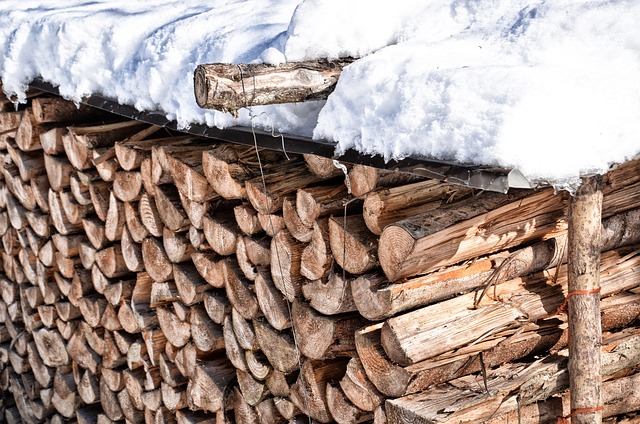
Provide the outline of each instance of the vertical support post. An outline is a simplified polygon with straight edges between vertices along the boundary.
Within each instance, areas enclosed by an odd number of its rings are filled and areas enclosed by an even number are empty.
[[[600,313],[600,238],[602,203],[602,175],[583,177],[582,183],[570,202],[568,244],[568,291],[569,343],[569,365],[571,400],[571,416],[573,424],[602,423],[601,372],[601,349],[602,337]]]

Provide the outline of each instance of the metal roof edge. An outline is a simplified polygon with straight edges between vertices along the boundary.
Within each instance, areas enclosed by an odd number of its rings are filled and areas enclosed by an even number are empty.
[[[255,144],[262,148],[296,154],[312,154],[348,163],[366,165],[378,168],[419,175],[454,184],[459,184],[478,189],[505,193],[511,188],[534,188],[534,184],[529,181],[517,170],[487,166],[467,165],[422,158],[409,158],[398,161],[394,160],[385,161],[381,156],[372,156],[363,154],[354,150],[350,150],[339,156],[335,156],[335,143],[324,140],[317,140],[302,136],[287,134],[273,136],[270,132],[241,126],[222,129],[201,124],[193,124],[186,128],[179,128],[178,123],[168,119],[164,113],[157,111],[140,111],[130,105],[123,105],[112,99],[98,94],[93,94],[82,99],[82,103],[125,117],[168,128],[175,131],[233,143],[253,146]],[[37,79],[30,83],[31,87],[51,94],[60,95],[58,88],[52,84],[41,79]]]

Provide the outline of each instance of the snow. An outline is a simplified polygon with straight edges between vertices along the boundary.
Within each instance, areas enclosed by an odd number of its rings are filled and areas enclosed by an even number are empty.
[[[5,92],[23,101],[27,84],[38,76],[58,86],[62,95],[75,101],[96,92],[143,110],[160,110],[184,128],[195,122],[220,127],[252,124],[284,133],[304,135],[336,142],[336,154],[351,148],[388,159],[422,157],[471,164],[503,166],[520,170],[528,179],[569,187],[584,173],[604,172],[612,165],[640,155],[640,33],[636,28],[640,17],[639,1],[407,0],[398,3],[378,0],[206,0],[173,1],[2,0],[0,11],[0,74]],[[361,57],[344,70],[337,87],[326,102],[255,107],[251,111],[243,110],[237,119],[228,114],[198,108],[193,93],[193,71],[199,63],[223,62],[240,63],[261,62],[272,63],[344,56]]]

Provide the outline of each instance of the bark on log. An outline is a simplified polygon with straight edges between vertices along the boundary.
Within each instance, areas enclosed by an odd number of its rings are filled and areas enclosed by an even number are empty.
[[[553,190],[547,189],[523,198],[521,191],[510,195],[493,194],[476,198],[462,205],[453,205],[439,209],[433,214],[424,214],[406,221],[402,221],[386,227],[380,237],[379,246],[379,256],[382,267],[389,280],[394,281],[401,278],[427,272],[449,265],[511,247],[527,241],[551,237],[567,228],[564,219],[566,212],[566,196],[560,195],[556,196]]]
[[[256,105],[299,102],[326,99],[336,84],[343,67],[353,62],[354,59],[345,58],[332,61],[327,60],[287,63],[279,65],[255,64],[246,64],[238,65],[219,63],[200,65],[196,68],[194,75],[194,89],[197,102],[200,107],[211,108],[236,115],[239,108]]]
[[[602,411],[597,409],[602,405],[601,387],[602,383],[600,365],[600,346],[602,342],[600,315],[600,244],[602,205],[602,176],[583,177],[582,183],[570,202],[568,240],[568,308],[569,326],[569,366],[572,420],[579,424],[602,422]],[[586,409],[590,411],[579,412]]]

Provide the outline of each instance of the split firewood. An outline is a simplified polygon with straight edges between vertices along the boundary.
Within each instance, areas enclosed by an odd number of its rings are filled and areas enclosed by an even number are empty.
[[[413,183],[424,179],[425,178],[412,174],[395,171],[379,169],[364,165],[355,165],[348,173],[348,179],[352,194],[357,197],[361,197],[377,188],[401,186]]]
[[[311,154],[304,154],[303,157],[310,172],[323,179],[328,179],[344,175],[341,169],[334,165],[333,159]],[[345,164],[347,170],[351,169],[350,164]]]
[[[154,193],[156,207],[158,214],[164,225],[173,231],[179,231],[184,228],[188,227],[189,223],[188,217],[181,204],[179,195],[177,189],[173,186],[165,185],[167,186],[158,186]]]
[[[373,418],[373,414],[362,410],[349,401],[340,387],[331,383],[327,383],[326,389],[327,405],[330,414],[337,423],[355,423],[368,421]]]
[[[284,196],[293,194],[300,188],[306,187],[311,184],[319,181],[318,177],[309,173],[303,161],[295,160],[271,167],[266,175],[251,179],[245,182],[245,186],[248,198],[252,205],[259,213],[266,214],[270,214],[281,210]]]
[[[110,124],[106,124],[94,126],[80,126],[68,127],[68,132],[63,138],[63,142],[66,154],[69,160],[74,167],[79,170],[83,170],[92,166],[93,154],[93,149],[113,146],[116,141],[122,140],[140,130],[145,124],[135,121],[123,121]]]
[[[187,262],[179,263],[174,263],[173,268],[173,275],[176,287],[178,291],[181,300],[185,305],[189,306],[203,301],[204,297],[204,293],[212,288],[201,276],[191,261]]]
[[[225,212],[202,216],[202,225],[205,236],[212,249],[217,253],[224,256],[235,254],[237,240],[240,232],[236,224],[235,218],[230,210]]]
[[[239,205],[234,208],[234,215],[239,229],[245,234],[250,236],[264,231],[258,219],[258,215],[251,205],[244,203],[246,204]]]
[[[313,228],[312,226],[307,226],[301,219],[296,208],[294,196],[288,196],[283,199],[282,216],[286,227],[290,234],[299,241],[307,244],[311,239]]]
[[[461,378],[448,385],[450,389],[437,386],[422,393],[392,400],[387,403],[387,413],[392,422],[401,422],[410,417],[428,420],[438,414],[442,422],[481,422],[495,415],[506,412],[510,409],[517,409],[519,405],[528,405],[560,392],[568,387],[568,375],[563,371],[567,368],[566,350],[559,354],[548,357],[546,361],[537,361],[531,364],[507,364],[494,370],[488,370],[485,390],[467,390],[471,384],[476,388],[478,383],[473,376]],[[626,340],[613,342],[610,353],[602,352],[603,374],[607,375],[634,365],[640,361],[640,355],[630,353],[628,349],[635,350],[631,346],[638,342],[636,334]],[[450,405],[445,413],[442,413],[442,405]]]
[[[524,242],[549,238],[566,229],[565,213],[567,204],[565,196],[561,194],[555,195],[553,190],[548,189],[522,198],[522,192],[516,192],[512,195],[499,195],[491,193],[437,209],[431,213],[427,212],[416,217],[387,226],[380,237],[379,246],[379,256],[382,267],[389,280],[394,281],[401,278],[431,271],[438,268],[512,247]],[[500,222],[499,228],[492,224]]]
[[[150,126],[126,139],[115,143],[115,154],[118,162],[123,170],[128,171],[132,171],[138,169],[144,159],[150,157],[152,147],[156,145],[164,145],[178,143],[183,143],[184,141],[193,138],[190,136],[179,136],[155,138],[148,138],[154,136],[163,128],[156,126]]]
[[[382,404],[384,400],[384,395],[382,395],[368,378],[360,360],[356,356],[348,362],[345,374],[340,381],[340,386],[346,397],[357,407],[361,410],[372,412]]]
[[[257,176],[261,175],[260,168],[260,164],[257,159],[255,149],[242,146],[236,146],[228,144],[220,144],[209,150],[205,150],[202,154],[202,164],[205,176],[216,192],[221,196],[227,199],[243,199],[247,198],[244,182]],[[261,154],[268,154],[264,151],[260,151]],[[271,159],[274,153],[269,153]]]
[[[361,215],[354,215],[345,217],[333,217],[329,218],[329,237],[332,254],[338,264],[349,273],[356,274],[363,274],[370,271],[378,266],[378,260],[377,256],[378,248],[378,243],[377,239],[367,228]]]
[[[302,252],[300,274],[310,280],[319,280],[326,276],[330,269],[333,262],[333,257],[330,246],[328,220],[321,219],[313,223],[309,243]]]
[[[353,312],[357,310],[352,293],[351,285],[353,284],[353,279],[336,272],[329,272],[324,278],[307,282],[302,288],[304,296],[315,310],[325,315],[333,315],[350,312]]]
[[[333,61],[326,60],[289,63],[279,65],[255,64],[246,64],[238,65],[219,63],[199,65],[194,74],[194,87],[196,99],[200,107],[216,109],[236,115],[239,108],[255,105],[298,102],[312,100],[326,99],[336,84],[343,67],[354,61],[350,57]]]
[[[307,360],[303,363],[297,382],[291,387],[291,393],[290,397],[297,407],[307,415],[322,423],[328,423],[332,421],[332,417],[329,411],[327,403],[326,388],[327,382],[336,381],[344,375],[347,360],[343,358],[325,361]]]
[[[225,343],[222,328],[222,326],[213,322],[202,305],[195,305],[191,307],[190,321],[191,327],[191,336],[194,344],[201,352],[213,352],[221,350],[225,348]]]
[[[224,407],[224,394],[225,388],[231,379],[235,377],[235,369],[225,357],[217,360],[204,361],[196,365],[193,378],[189,380],[187,391],[188,402],[190,408],[197,408],[206,411],[215,412]]]
[[[186,196],[189,200],[197,202],[204,202],[218,199],[219,195],[215,192],[213,187],[208,183],[207,179],[203,174],[202,154],[201,146],[196,146],[199,148],[194,148],[190,146],[189,153],[191,156],[187,157],[183,154],[174,156],[171,152],[167,154],[167,165],[176,186],[181,193]]]
[[[432,210],[436,209],[442,205],[467,197],[472,194],[473,190],[468,188],[442,183],[432,180],[424,181],[373,191],[366,195],[363,207],[363,214],[366,224],[370,231],[377,235],[381,234],[386,225]]]
[[[262,267],[257,270],[257,274],[254,282],[257,300],[261,310],[268,322],[277,330],[283,330],[291,326],[291,321],[289,313],[289,307],[286,300],[274,284],[270,274],[266,268]]]
[[[95,167],[95,169],[101,180],[105,182],[113,182],[115,178],[116,172],[120,169],[115,156],[115,149],[112,147],[108,148],[97,148],[92,151],[92,163]]]
[[[159,282],[163,282],[172,278],[173,272],[172,264],[169,260],[165,252],[161,242],[158,238],[149,237],[142,241],[142,255],[146,270],[154,281]]]
[[[64,149],[63,138],[68,131],[66,127],[53,127],[43,132],[40,132],[39,136],[40,140],[40,144],[42,148],[44,153],[48,155],[56,155],[64,153]]]
[[[352,214],[362,207],[362,202],[350,195],[344,185],[336,186],[322,186],[299,189],[296,194],[296,209],[301,220],[306,226],[311,227],[318,218],[341,213],[347,213]]]
[[[473,308],[475,294],[471,293],[386,320],[382,333],[384,349],[397,364],[409,365],[447,351],[464,345],[480,337],[491,329],[498,329],[513,326],[524,319],[531,322],[549,315],[549,311],[559,307],[564,300],[564,294],[567,290],[566,267],[562,266],[559,270],[532,276],[528,280],[516,279],[505,282],[496,287],[497,302],[485,299],[480,303],[486,306],[468,310],[470,304]],[[623,278],[634,278],[634,264],[640,259],[633,256],[627,258],[628,250],[619,250],[602,253],[602,297],[606,297],[616,292],[634,287],[633,283],[625,282]],[[420,342],[413,337],[418,335],[421,341],[428,340],[437,333],[436,339],[441,340],[442,330],[447,332],[447,341],[432,344]],[[428,311],[429,325],[419,315]],[[467,302],[465,306],[455,307],[458,302]],[[391,336],[395,329],[399,338]],[[521,286],[523,282],[527,284],[524,291]],[[452,326],[450,320],[455,320],[456,324]],[[402,335],[413,335],[405,339]],[[480,326],[475,325],[481,322]]]
[[[107,112],[83,104],[79,104],[57,97],[38,97],[31,100],[31,106],[34,122],[38,124],[80,122],[104,120],[114,116]]]
[[[276,332],[270,325],[259,320],[254,320],[253,324],[255,331],[257,340],[260,347],[274,369],[286,374],[290,374],[299,368],[300,355],[298,350],[295,346],[292,336],[286,332]]]
[[[155,199],[146,192],[141,195],[140,201],[138,203],[138,215],[136,215],[134,208],[130,209],[130,212],[127,217],[127,224],[132,232],[132,236],[136,235],[137,238],[144,233],[137,223],[140,221],[148,233],[155,237],[162,237],[164,225],[157,209]],[[128,213],[126,209],[124,213]]]
[[[302,354],[308,358],[315,359],[325,359],[343,356],[355,356],[355,346],[354,335],[356,330],[364,326],[364,320],[356,315],[336,317],[322,315],[301,301],[295,300],[292,305],[293,327],[296,332],[298,345]]]
[[[286,230],[282,230],[273,237],[270,250],[271,254],[271,272],[274,284],[278,288],[288,301],[292,302],[297,297],[302,297],[302,285],[304,279],[300,273],[300,269],[301,257],[304,245],[292,237]]]
[[[136,171],[117,171],[113,181],[113,193],[117,198],[119,200],[123,202],[130,202],[138,200],[141,194],[142,188],[142,178],[140,173]]]
[[[144,270],[144,262],[142,254],[142,249],[140,244],[134,241],[128,229],[123,227],[122,232],[120,247],[121,245],[122,255],[125,265],[130,272],[139,272]]]
[[[285,221],[282,214],[266,214],[258,213],[258,220],[261,226],[269,237],[274,237],[275,235],[286,227]]]
[[[224,280],[224,284],[228,299],[233,307],[241,314],[243,318],[248,319],[257,318],[260,314],[260,310],[255,292],[251,284],[240,276],[241,272],[235,263],[229,259],[222,262],[222,275]]]

